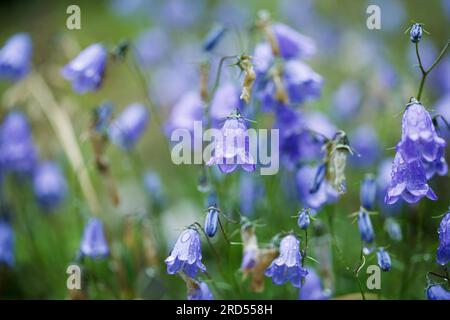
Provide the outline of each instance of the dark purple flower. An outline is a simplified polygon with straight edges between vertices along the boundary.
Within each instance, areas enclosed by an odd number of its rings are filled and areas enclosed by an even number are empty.
[[[0,50],[0,78],[4,78],[12,81],[16,81],[21,79],[29,73],[31,63],[32,45],[30,36],[26,33],[18,33],[9,38],[5,44]]]
[[[377,134],[373,128],[369,126],[364,125],[357,128],[351,132],[350,137],[351,144],[358,154],[358,155],[350,158],[351,164],[361,167],[367,167],[373,165],[378,159],[380,155],[380,145],[379,140]]]
[[[298,225],[301,229],[305,230],[309,227],[310,223],[310,218],[308,210],[301,210],[298,216],[298,222],[297,220]]]
[[[281,285],[288,281],[290,281],[294,287],[300,288],[302,280],[309,272],[301,266],[302,258],[300,251],[300,241],[293,235],[286,235],[281,241],[279,251],[280,249],[280,255],[275,259],[272,262],[265,272],[265,275],[272,278],[273,283],[277,285]]]
[[[428,286],[426,290],[426,292],[428,300],[450,300],[450,291],[444,289],[441,285],[437,284],[433,284],[429,286]]]
[[[169,50],[169,36],[164,29],[156,27],[151,29],[147,30],[140,34],[135,43],[136,49],[135,53],[138,60],[144,68],[155,64],[161,61],[165,57]]]
[[[205,232],[206,233],[208,237],[212,237],[216,234],[219,221],[219,211],[213,206],[208,209],[208,211],[205,220],[204,226]]]
[[[169,137],[173,130],[180,129],[186,129],[193,132],[194,126],[194,121],[201,121],[203,118],[204,109],[204,105],[200,96],[198,92],[192,91],[185,93],[182,97],[175,105],[172,109],[168,120],[165,126],[166,133]]]
[[[300,300],[326,300],[330,298],[324,291],[320,278],[314,269],[308,268],[308,274],[305,278],[304,284],[301,286],[298,298]]]
[[[138,103],[134,103],[125,108],[125,109],[110,125],[108,131],[109,136],[112,142],[124,149],[128,150],[134,147],[134,146],[142,135],[148,125],[150,116],[147,108],[143,105]]]
[[[378,264],[382,271],[389,271],[391,267],[391,259],[388,252],[381,247],[376,253],[377,257]]]
[[[421,24],[417,23],[415,23],[411,26],[410,33],[410,38],[411,42],[415,43],[419,42],[422,37],[423,33],[423,29]]]
[[[280,55],[285,59],[300,58],[306,58],[311,56],[316,53],[316,47],[313,40],[299,33],[293,29],[284,24],[280,23],[273,24],[271,29],[277,42],[278,47]]]
[[[67,186],[65,178],[57,164],[50,162],[46,162],[39,165],[34,172],[33,179],[33,190],[39,205],[44,208],[50,210],[56,208],[65,198],[67,191]]]
[[[369,174],[367,175],[366,175],[361,185],[360,194],[360,198],[361,206],[367,210],[368,211],[373,211],[375,207],[375,203],[377,192],[377,184],[374,176],[370,174]]]
[[[213,50],[217,45],[220,41],[228,29],[221,25],[216,25],[210,30],[206,36],[203,41],[203,50],[207,52],[209,52]]]
[[[298,194],[301,202],[305,208],[309,208],[313,209],[317,211],[325,204],[330,203],[334,201],[338,198],[338,194],[334,188],[324,179],[316,192],[312,192],[313,189],[318,168],[317,166],[311,166],[305,165],[298,170],[296,174],[296,182]]]
[[[224,173],[231,173],[240,165],[244,170],[250,172],[255,170],[256,166],[254,159],[250,153],[249,138],[247,131],[247,127],[244,120],[236,109],[236,111],[229,115],[221,129],[221,135],[216,142],[214,150],[214,154],[207,163],[208,166],[214,165],[218,165],[219,169]]]
[[[10,267],[14,265],[15,261],[14,252],[14,244],[15,240],[14,236],[14,232],[9,222],[2,219],[0,222],[0,263],[3,263]]]
[[[214,298],[208,286],[205,282],[192,280],[188,282],[188,292],[187,299],[190,300],[214,300]]]
[[[229,114],[236,108],[241,107],[241,100],[239,99],[240,93],[239,89],[236,86],[229,82],[223,84],[218,87],[211,102],[209,113],[213,127],[220,127],[226,119]]]
[[[6,116],[0,128],[0,165],[5,172],[10,172],[28,175],[32,173],[37,162],[37,152],[32,139],[31,132],[28,122],[24,114],[17,112],[12,112]]]
[[[357,220],[358,222],[358,226],[362,241],[366,243],[371,243],[374,239],[375,236],[371,221],[369,214],[365,211],[364,210],[360,210]]]
[[[191,278],[195,278],[198,271],[205,272],[206,268],[201,261],[202,257],[200,236],[196,230],[189,228],[181,233],[175,245],[168,258],[165,259],[168,274],[174,274],[182,271]]]
[[[97,43],[89,46],[79,53],[80,54],[62,68],[61,73],[66,80],[71,81],[73,90],[78,93],[85,93],[91,91],[96,91],[100,86],[102,82],[107,60],[107,51],[103,45]]]
[[[442,265],[447,265],[450,261],[450,213],[447,213],[443,218],[440,224],[438,232],[439,236],[439,246],[437,250],[437,262]]]
[[[362,92],[360,88],[356,82],[350,81],[346,81],[335,91],[333,98],[333,109],[340,120],[347,120],[357,112],[361,104],[362,98]]]
[[[444,139],[438,136],[429,113],[417,100],[413,100],[407,107],[402,120],[402,137],[397,146],[397,150],[402,154],[404,160],[409,163],[414,161],[423,159],[424,161],[431,162],[438,158],[446,144]]]
[[[95,258],[102,258],[106,257],[109,253],[109,248],[105,238],[103,225],[101,220],[97,218],[90,218],[84,230],[84,231],[80,246],[80,255]]]
[[[391,175],[391,181],[385,197],[385,203],[390,204],[396,203],[400,197],[408,203],[415,203],[425,196],[432,200],[437,200],[437,196],[427,183],[425,168],[420,160],[418,160],[408,163],[404,161],[400,152],[397,152],[392,166]]]

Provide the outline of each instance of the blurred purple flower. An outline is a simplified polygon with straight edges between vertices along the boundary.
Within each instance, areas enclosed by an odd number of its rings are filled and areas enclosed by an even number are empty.
[[[31,65],[32,45],[30,36],[26,33],[18,33],[9,38],[0,50],[0,79],[3,78],[13,81],[18,81],[28,74]]]
[[[144,132],[149,122],[150,115],[145,106],[138,103],[133,103],[125,108],[119,116],[113,121],[111,123],[108,129],[108,135],[112,142],[122,148],[128,150],[134,147],[137,142]]]
[[[442,287],[442,285],[437,284],[433,284],[429,286],[428,286],[426,290],[426,292],[428,300],[450,300],[450,291],[447,290]]]
[[[227,26],[238,27],[244,27],[245,23],[251,18],[248,7],[246,6],[244,2],[225,1],[221,1],[217,3],[214,9],[214,13],[213,14],[215,18],[214,20]]]
[[[304,207],[313,209],[317,212],[324,204],[330,203],[334,201],[338,198],[338,194],[336,190],[325,180],[321,183],[318,190],[313,193],[311,192],[313,188],[318,168],[317,166],[311,166],[305,165],[298,170],[296,174],[296,179],[297,191],[301,202]]]
[[[72,87],[75,92],[82,94],[91,91],[96,91],[100,86],[102,82],[107,60],[107,49],[101,44],[97,43],[89,46],[80,52],[79,55],[72,60],[61,69],[61,74],[64,78],[72,83]]]
[[[157,208],[161,208],[164,206],[166,199],[163,191],[163,187],[159,176],[157,172],[151,171],[146,171],[143,177],[143,184],[146,191],[148,195],[152,200],[152,204]]]
[[[189,228],[181,233],[175,245],[168,258],[164,259],[167,266],[167,272],[172,275],[183,270],[185,274],[192,278],[196,277],[198,270],[205,273],[206,268],[201,261],[202,259],[200,236],[196,230]]]
[[[287,25],[280,23],[276,23],[272,25],[272,31],[277,41],[278,48],[281,56],[285,59],[302,58],[306,58],[311,56],[315,54],[317,50],[314,42],[312,39],[301,34]]]
[[[430,80],[434,87],[440,95],[447,95],[450,91],[450,77],[448,76],[450,73],[450,58],[443,58],[430,75]]]
[[[329,299],[329,295],[325,294],[320,278],[314,269],[308,268],[308,274],[305,278],[304,284],[301,286],[298,298],[300,300],[325,300]]]
[[[50,210],[55,208],[61,204],[65,197],[67,192],[67,186],[65,178],[57,164],[52,162],[46,162],[41,164],[35,169],[33,177],[33,190],[39,205],[45,209]]]
[[[390,204],[396,203],[401,196],[407,203],[415,203],[425,196],[432,200],[437,200],[437,196],[427,183],[425,168],[420,160],[418,160],[408,163],[404,160],[400,152],[397,152],[392,166],[391,175],[391,181],[385,197],[385,203]]]
[[[361,185],[360,194],[360,198],[361,206],[368,211],[373,211],[375,207],[375,203],[377,192],[377,184],[374,176],[370,174],[367,174],[364,178],[364,179]]]
[[[27,120],[24,114],[17,112],[10,112],[5,118],[0,128],[0,164],[5,172],[12,172],[26,175],[31,174],[34,169],[37,162],[37,152],[33,142],[29,125]]]
[[[254,213],[257,202],[264,197],[264,189],[263,184],[256,180],[256,177],[250,174],[246,174],[242,171],[240,178],[240,198],[239,196],[240,202],[240,210],[243,215],[248,216],[252,215]]]
[[[265,272],[265,275],[272,278],[273,283],[277,285],[281,285],[288,281],[290,281],[293,286],[299,288],[301,287],[302,280],[309,272],[301,266],[302,258],[300,251],[300,241],[293,235],[287,235],[281,240],[280,247],[280,255],[275,259],[272,262]]]
[[[101,220],[97,218],[90,218],[84,230],[84,231],[80,246],[80,255],[95,258],[102,258],[106,257],[109,253],[109,248],[105,238],[103,225]]]
[[[240,108],[242,104],[241,100],[239,99],[240,93],[239,89],[234,85],[230,81],[219,86],[216,91],[212,99],[209,112],[211,119],[213,127],[219,127],[226,119],[229,114],[236,108]]]
[[[192,283],[188,282],[188,292],[187,299],[190,300],[214,300],[214,298],[208,286],[205,282],[201,281],[197,281],[193,280]]]
[[[213,26],[206,36],[205,36],[202,47],[204,51],[209,52],[213,50],[224,36],[227,30],[223,25],[215,25],[217,26]]]
[[[254,68],[257,74],[257,80],[261,80],[261,78],[265,76],[266,73],[269,69],[273,62],[274,58],[270,44],[267,42],[259,42],[255,47],[253,57]]]
[[[442,265],[447,265],[450,261],[450,213],[446,213],[441,222],[439,228],[438,232],[439,236],[439,246],[437,250],[437,262]]]
[[[392,218],[387,218],[389,219],[386,219],[385,227],[388,234],[391,239],[395,241],[401,241],[402,239],[402,233],[401,228],[398,222]]]
[[[354,130],[349,134],[350,138],[351,146],[357,151],[357,156],[351,157],[350,160],[352,164],[361,167],[367,167],[373,165],[379,158],[381,149],[379,140],[376,131],[370,126],[362,125]]]
[[[385,249],[381,247],[377,252],[376,254],[377,256],[377,260],[378,264],[382,271],[389,271],[391,268],[391,259],[389,254]]]
[[[364,210],[360,210],[357,218],[359,233],[360,231],[361,239],[365,244],[372,243],[375,237],[373,228],[369,214]]]
[[[0,262],[10,267],[14,265],[15,261],[14,252],[14,244],[15,240],[14,236],[14,232],[9,222],[1,218],[0,223]]]
[[[194,121],[201,121],[203,118],[204,109],[204,105],[198,92],[194,91],[190,91],[183,95],[179,101],[175,105],[172,109],[168,120],[165,125],[165,130],[167,135],[170,136],[173,130],[178,129],[186,129],[193,132],[194,126]]]
[[[204,6],[204,2],[200,0],[165,0],[160,9],[158,17],[160,23],[169,27],[178,28],[185,28],[190,27],[201,20],[200,17],[203,12]]]
[[[207,163],[206,166],[218,165],[219,169],[224,173],[231,173],[240,165],[244,170],[250,172],[255,170],[256,166],[255,161],[250,153],[249,136],[247,132],[247,127],[244,120],[237,110],[229,115],[221,129],[221,136],[216,143],[214,149],[214,154]]]
[[[362,100],[362,92],[358,84],[352,81],[348,80],[341,84],[334,94],[332,100],[333,110],[340,120],[346,120],[354,116],[357,112],[361,104]]]
[[[144,68],[155,64],[161,61],[165,57],[169,50],[169,45],[170,41],[169,36],[162,28],[155,27],[155,28],[150,29],[143,32],[139,35],[135,42],[136,51],[135,53],[138,60]]]

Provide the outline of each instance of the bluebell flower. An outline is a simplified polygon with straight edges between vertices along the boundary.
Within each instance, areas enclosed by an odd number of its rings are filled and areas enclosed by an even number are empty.
[[[18,33],[9,38],[5,44],[0,50],[0,79],[4,78],[13,81],[18,81],[28,74],[31,65],[32,45],[30,36],[26,33]]]
[[[254,176],[250,174],[246,174],[242,171],[240,178],[240,187],[239,191],[240,207],[239,205],[240,210],[243,215],[248,216],[252,215],[255,211],[258,201],[264,198],[264,187],[262,183]]]
[[[301,287],[299,293],[298,300],[325,300],[329,299],[329,295],[325,293],[322,285],[321,280],[317,273],[314,269],[308,268],[308,274],[305,278],[304,284]]]
[[[378,264],[382,271],[389,271],[391,267],[391,259],[388,252],[381,247],[379,249],[376,254],[377,256],[377,260]]]
[[[24,114],[17,112],[10,112],[5,118],[0,128],[0,165],[6,173],[11,172],[21,174],[30,175],[36,166],[37,160],[37,151],[34,145],[29,125],[26,117]]]
[[[213,50],[217,45],[220,41],[226,32],[228,30],[222,25],[216,25],[211,29],[205,37],[203,41],[203,45],[202,46],[204,51],[209,52]]]
[[[273,283],[277,285],[281,285],[288,281],[290,281],[293,286],[299,288],[301,287],[302,280],[309,272],[301,266],[302,258],[300,251],[300,241],[293,235],[287,235],[281,240],[280,247],[280,254],[277,258],[273,260],[269,267],[265,270],[265,275],[272,278]]]
[[[308,210],[303,210],[305,209],[301,210],[298,216],[298,220],[297,222],[299,227],[304,230],[308,228],[310,224],[310,218]]]
[[[109,253],[109,249],[104,233],[104,229],[103,224],[101,220],[97,218],[90,218],[84,230],[83,236],[80,245],[80,252],[81,256],[85,256],[93,258],[102,258],[106,257]]]
[[[91,91],[96,91],[100,86],[102,82],[107,60],[107,49],[102,45],[98,43],[89,46],[79,53],[80,54],[61,69],[61,74],[64,78],[72,83],[72,87],[75,92],[82,94]]]
[[[415,43],[419,42],[422,37],[423,33],[423,29],[421,24],[417,23],[415,23],[411,26],[410,33],[410,38],[411,42]]]
[[[149,197],[150,197],[155,208],[162,208],[164,205],[166,200],[165,197],[162,184],[159,176],[156,172],[152,171],[146,171],[143,177],[143,184],[146,191]]]
[[[158,63],[165,58],[169,50],[169,45],[170,41],[169,36],[164,29],[156,27],[142,32],[135,41],[136,52],[135,53],[138,60],[143,67],[147,67]]]
[[[416,160],[412,162],[408,163],[404,160],[400,152],[397,152],[392,166],[391,177],[391,181],[385,196],[385,203],[390,204],[397,202],[400,197],[408,203],[415,203],[425,196],[432,200],[437,200],[437,196],[427,183],[425,168],[420,160]]]
[[[367,175],[366,175],[362,183],[360,191],[360,200],[362,207],[366,209],[368,211],[373,211],[375,207],[375,203],[377,192],[377,184],[374,176],[370,174],[369,174]]]
[[[268,42],[261,42],[256,45],[254,50],[253,59],[254,68],[257,75],[257,81],[261,81],[264,76],[265,78],[267,72],[271,66],[273,62],[274,58],[271,46]]]
[[[333,96],[332,105],[333,110],[340,120],[348,120],[350,116],[354,116],[357,113],[362,101],[362,92],[359,86],[356,82],[348,80],[342,83],[336,91]]]
[[[201,243],[200,236],[196,230],[189,228],[181,233],[175,245],[168,258],[165,259],[168,274],[174,274],[182,271],[191,278],[195,278],[198,271],[205,272],[206,268],[202,262]]]
[[[450,300],[450,291],[447,290],[442,287],[442,285],[436,284],[432,284],[427,287],[426,292],[428,300]]]
[[[190,300],[214,300],[214,299],[213,295],[208,286],[205,282],[202,281],[190,280],[187,282],[188,290],[187,299]]]
[[[390,238],[395,241],[401,241],[402,239],[402,233],[401,228],[398,222],[392,218],[387,218],[385,224],[385,228]]]
[[[375,237],[373,228],[369,214],[365,211],[364,210],[360,210],[357,218],[358,226],[362,241],[366,243],[367,244],[372,243]]]
[[[370,126],[363,125],[357,128],[350,133],[349,138],[351,142],[352,147],[359,155],[350,158],[350,162],[354,165],[361,167],[368,167],[374,164],[379,159],[381,151],[379,139],[377,134],[375,130]]]
[[[214,149],[214,154],[207,163],[206,166],[217,165],[222,173],[231,173],[240,165],[243,170],[250,172],[255,170],[256,164],[250,152],[249,138],[245,121],[236,108],[236,111],[230,114],[224,123],[221,129],[221,136],[216,143]]]
[[[411,103],[407,106],[402,119],[402,136],[400,141],[397,146],[397,151],[402,154],[404,161],[409,163],[418,160],[422,160],[429,162],[436,160],[446,145],[445,140],[438,136],[429,113],[417,100],[412,99]]]
[[[110,138],[112,142],[124,149],[128,150],[134,147],[137,142],[144,132],[149,122],[150,115],[147,109],[143,104],[135,103],[126,107],[124,111],[113,121],[111,123],[108,129],[109,138]]]
[[[51,210],[57,207],[65,198],[67,191],[67,186],[65,178],[57,164],[50,162],[46,162],[41,164],[35,169],[33,177],[33,191],[39,205],[45,209]]]
[[[381,209],[381,213],[384,215],[390,216],[398,213],[403,205],[403,201],[398,201],[394,204],[390,205],[386,204],[384,200],[388,189],[392,179],[391,178],[392,165],[394,158],[385,158],[380,164],[378,168],[377,181],[378,188],[377,197],[377,202]]]
[[[439,236],[439,246],[437,250],[437,262],[442,265],[447,265],[450,261],[450,213],[447,213],[443,218],[440,224],[438,232]]]
[[[306,58],[311,56],[316,53],[316,46],[313,40],[303,35],[286,25],[281,23],[276,23],[272,25],[271,30],[276,40],[280,56],[285,59],[302,58]]]
[[[304,165],[297,171],[296,176],[296,183],[298,195],[303,207],[314,209],[316,212],[325,204],[333,202],[338,198],[338,194],[334,188],[325,180],[320,184],[316,192],[312,192],[314,186],[316,174],[319,167],[313,166]]]
[[[190,131],[194,131],[194,121],[202,121],[204,112],[204,104],[201,98],[199,93],[195,91],[191,91],[184,94],[180,99],[173,107],[170,114],[169,118],[165,125],[166,134],[170,137],[173,130],[180,129],[186,129]]]
[[[2,219],[0,221],[0,262],[10,267],[14,265],[15,261],[14,252],[14,244],[15,240],[14,236],[14,232],[9,222]]]
[[[226,82],[218,87],[212,99],[209,111],[209,115],[211,118],[212,126],[217,128],[221,126],[226,119],[229,114],[236,108],[242,107],[242,100],[239,99],[240,93],[239,88],[230,82]]]
[[[219,212],[216,207],[212,206],[208,210],[205,220],[204,226],[205,232],[206,233],[208,237],[212,237],[216,234],[219,221]]]

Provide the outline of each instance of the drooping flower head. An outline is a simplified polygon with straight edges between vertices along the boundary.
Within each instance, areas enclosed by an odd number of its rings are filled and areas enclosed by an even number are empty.
[[[10,267],[14,265],[15,260],[14,253],[14,233],[12,228],[9,222],[3,219],[0,219],[0,264],[4,264]]]
[[[369,214],[364,210],[360,210],[357,218],[358,226],[361,238],[364,243],[368,244],[372,243],[375,237],[373,228]]]
[[[90,218],[84,230],[84,231],[80,246],[80,252],[81,256],[85,256],[93,258],[102,258],[106,257],[109,253],[109,248],[105,238],[103,224],[101,220],[97,218]]]
[[[411,42],[415,43],[419,42],[422,37],[423,33],[423,28],[421,24],[419,23],[415,23],[411,26],[410,31],[410,38]]]
[[[39,165],[34,172],[33,179],[33,190],[38,203],[42,208],[50,210],[56,208],[65,198],[67,191],[67,186],[66,181],[60,169],[57,164],[50,162],[46,162]]]
[[[301,266],[302,258],[300,251],[300,241],[293,235],[287,235],[281,240],[280,247],[280,255],[272,261],[271,265],[266,270],[265,275],[272,278],[273,283],[277,285],[281,285],[288,281],[290,281],[293,286],[299,288],[301,287],[302,280],[309,272]]]
[[[301,59],[309,57],[316,53],[316,46],[313,40],[301,34],[290,27],[284,24],[280,23],[276,23],[271,26],[271,30],[276,40],[277,48],[281,57],[285,59],[301,58]]]
[[[305,278],[304,284],[301,286],[298,298],[300,300],[325,300],[329,299],[329,295],[325,293],[322,285],[320,277],[314,269],[308,268],[308,274]]]
[[[418,101],[413,98],[406,108],[402,121],[402,137],[397,146],[397,151],[401,153],[404,160],[408,163],[418,160],[422,160],[428,162],[436,161],[442,154],[442,150],[446,145],[445,140],[438,136],[429,113]]]
[[[301,210],[298,216],[298,222],[297,220],[298,225],[301,229],[305,230],[309,227],[310,223],[310,218],[308,210],[302,209],[304,210]]]
[[[391,267],[391,259],[389,254],[384,248],[380,248],[377,252],[377,259],[379,267],[384,271],[389,271]]]
[[[107,49],[101,44],[97,43],[89,46],[79,53],[80,54],[61,69],[61,74],[64,78],[72,83],[72,87],[75,92],[82,94],[91,91],[96,91],[100,86],[102,82],[107,60]]]
[[[437,200],[437,196],[427,183],[426,174],[424,167],[421,161],[417,160],[407,163],[400,152],[397,152],[393,162],[391,173],[391,181],[385,197],[385,203],[390,204],[396,203],[400,197],[408,203],[415,203],[425,196],[432,200]]]
[[[450,300],[450,291],[446,290],[442,285],[436,284],[432,284],[427,287],[426,292],[428,300]]]
[[[440,224],[438,232],[439,234],[439,246],[437,250],[437,262],[442,265],[447,265],[450,261],[450,213],[447,213],[443,218]]]
[[[187,299],[190,300],[214,300],[214,297],[207,284],[203,281],[198,281],[191,279],[187,279]]]
[[[108,131],[109,136],[112,142],[124,149],[128,150],[134,147],[137,142],[144,132],[149,122],[150,115],[147,109],[143,104],[135,103],[128,106],[110,125]]]
[[[12,81],[16,81],[21,79],[28,74],[31,64],[32,44],[30,36],[26,33],[18,33],[9,38],[5,44],[0,50],[0,79],[4,78]]]
[[[188,228],[181,233],[175,245],[168,258],[165,259],[168,274],[174,274],[182,271],[191,278],[195,278],[199,269],[202,273],[206,271],[206,267],[202,264],[201,242],[200,237],[197,231],[191,228]]]
[[[256,166],[255,162],[250,152],[250,138],[247,131],[247,127],[244,120],[237,109],[229,115],[220,131],[221,133],[216,142],[214,150],[214,154],[207,163],[208,166],[214,165],[218,165],[219,169],[224,173],[231,173],[240,165],[244,170],[250,172],[255,170]]]
[[[374,176],[370,174],[367,174],[364,179],[361,186],[360,193],[360,198],[361,206],[367,210],[369,211],[373,211],[375,207],[375,203],[377,192],[377,184]]]
[[[194,131],[194,121],[200,121],[203,119],[204,107],[204,103],[203,103],[199,93],[195,91],[191,91],[184,94],[174,106],[171,111],[169,118],[165,125],[165,131],[169,138],[173,130],[180,129],[186,129],[190,131]]]
[[[24,114],[17,112],[10,112],[5,118],[0,128],[0,165],[5,172],[11,172],[21,174],[31,174],[34,169],[37,162],[37,152],[32,139],[31,132],[27,119]]]
[[[239,89],[235,85],[230,82],[226,82],[218,87],[212,99],[211,104],[209,111],[209,115],[211,118],[211,123],[213,127],[220,127],[229,114],[230,115],[237,106],[240,107],[242,106],[242,100],[239,99]]]

